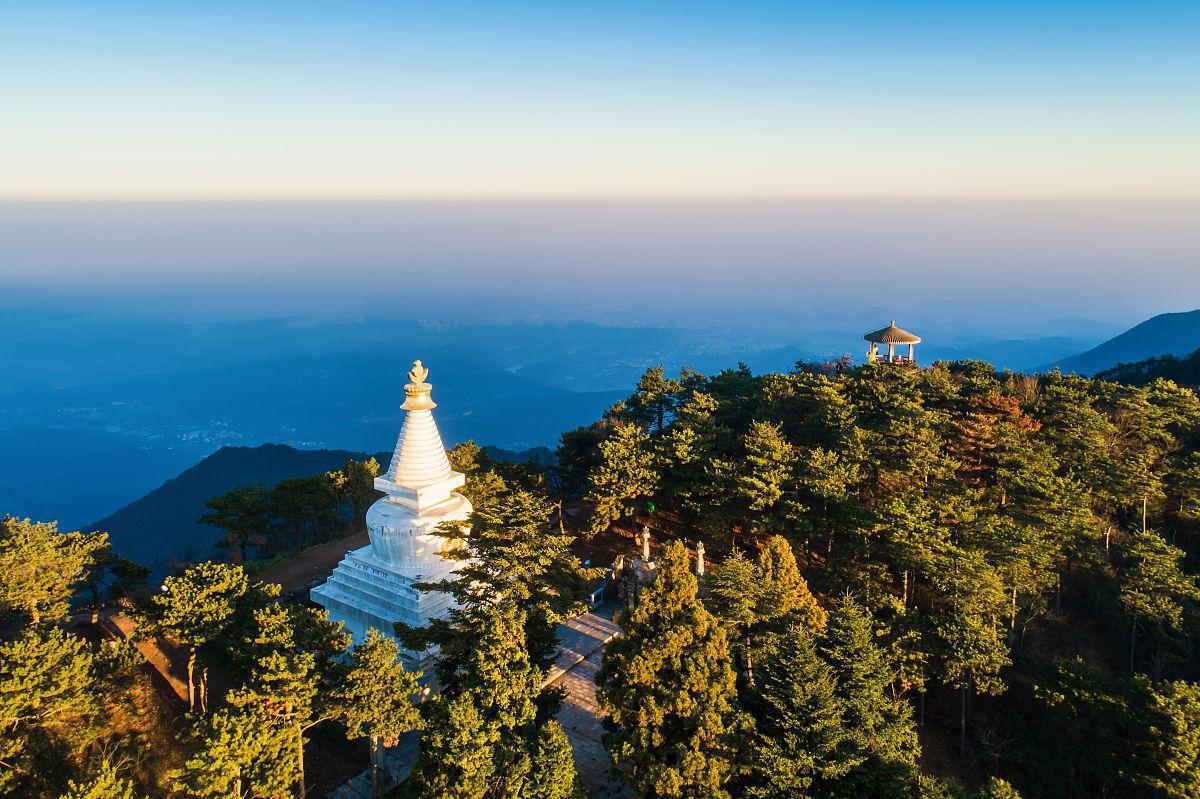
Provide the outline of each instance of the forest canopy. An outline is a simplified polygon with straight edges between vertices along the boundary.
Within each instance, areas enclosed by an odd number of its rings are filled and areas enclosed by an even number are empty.
[[[1073,376],[1008,374],[980,362],[811,366],[757,376],[744,366],[710,375],[649,369],[631,395],[593,424],[563,434],[554,465],[496,462],[469,441],[449,453],[475,509],[469,521],[438,530],[462,565],[457,578],[437,587],[455,596],[456,610],[429,627],[380,631],[357,644],[319,608],[256,577],[249,555],[279,559],[315,541],[360,530],[378,465],[369,461],[265,491],[249,486],[212,499],[209,519],[225,531],[229,562],[184,563],[153,592],[144,587],[145,571],[113,554],[103,533],[63,533],[52,525],[5,517],[0,525],[0,789],[31,797],[235,796],[280,799],[314,791],[322,760],[348,751],[354,769],[370,768],[373,793],[385,791],[378,767],[384,748],[416,740],[412,775],[396,796],[576,799],[584,795],[565,727],[555,720],[563,696],[544,682],[555,656],[555,625],[581,613],[604,570],[592,558],[625,546],[642,526],[653,529],[654,578],[617,618],[623,634],[608,645],[596,682],[613,767],[637,797],[973,797],[1200,797],[1200,656],[1195,647],[1200,617],[1200,401],[1192,391],[1160,378],[1139,386]],[[156,640],[179,651],[183,702],[164,707],[141,658]],[[426,698],[415,674],[397,662],[397,641],[415,652],[435,646],[438,692]],[[112,634],[118,615],[136,622],[132,643]],[[701,542],[710,559],[701,576],[693,553]]]

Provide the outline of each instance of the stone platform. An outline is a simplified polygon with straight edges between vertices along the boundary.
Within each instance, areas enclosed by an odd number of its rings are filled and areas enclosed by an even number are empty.
[[[437,582],[451,575],[455,564],[445,560],[437,567],[416,571],[380,561],[373,554],[372,545],[348,552],[327,581],[311,590],[312,599],[326,608],[332,618],[343,622],[356,643],[361,643],[370,627],[394,638],[394,624],[399,621],[414,626],[426,625],[430,619],[443,615],[452,605],[452,597],[446,593],[417,591],[413,584],[426,581]],[[401,647],[401,655],[407,667],[414,670],[421,669],[426,656]]]

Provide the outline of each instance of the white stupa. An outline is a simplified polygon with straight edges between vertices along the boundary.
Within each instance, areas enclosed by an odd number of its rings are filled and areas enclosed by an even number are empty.
[[[438,582],[452,573],[458,563],[441,557],[446,540],[431,533],[440,522],[466,520],[472,509],[470,502],[455,490],[464,484],[464,474],[452,470],[432,413],[431,386],[425,382],[428,372],[418,359],[409,373],[410,382],[405,387],[406,399],[401,408],[407,412],[387,475],[375,478],[374,485],[387,494],[371,506],[366,516],[370,545],[348,552],[326,583],[311,589],[311,599],[326,608],[331,619],[343,622],[356,641],[361,641],[370,627],[392,636],[395,621],[419,627],[449,610],[453,598],[442,592],[421,592],[412,587],[415,582]],[[402,658],[417,663],[422,656],[401,647]]]

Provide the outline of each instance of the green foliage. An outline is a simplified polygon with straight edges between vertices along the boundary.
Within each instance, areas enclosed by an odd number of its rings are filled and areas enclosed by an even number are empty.
[[[530,663],[524,640],[525,619],[522,612],[510,604],[492,604],[472,620],[474,625],[458,630],[462,636],[475,642],[441,694],[422,706],[425,729],[413,777],[418,795],[432,799],[507,799],[511,797],[559,796],[556,786],[574,783],[573,760],[563,758],[565,739],[558,728],[538,719],[537,704],[541,682],[538,670]]]
[[[1154,532],[1132,534],[1126,553],[1128,561],[1120,576],[1120,600],[1132,623],[1130,641],[1130,670],[1134,668],[1136,634],[1139,628],[1147,630],[1160,649],[1178,638],[1183,631],[1186,614],[1194,613],[1196,604],[1200,599],[1200,587],[1195,576],[1181,571],[1180,562],[1184,555],[1183,551],[1170,545]]]
[[[134,786],[132,780],[122,776],[114,764],[105,761],[96,772],[78,782],[73,780],[69,782],[67,791],[61,799],[134,799]]]
[[[250,485],[237,488],[225,494],[211,498],[205,504],[210,511],[197,520],[224,530],[230,553],[237,564],[246,561],[247,547],[255,537],[266,538],[273,516],[267,492],[261,485]]]
[[[272,516],[278,520],[278,532],[286,536],[293,551],[299,551],[306,541],[321,531],[330,528],[337,521],[336,510],[339,500],[338,495],[327,474],[283,480],[272,489],[269,495]]]
[[[1173,381],[1182,385],[1200,385],[1200,348],[1188,355],[1179,357],[1171,354],[1156,356],[1140,361],[1129,363],[1122,363],[1103,371],[1096,373],[1095,379],[1142,386],[1161,379]]]
[[[351,736],[366,735],[382,738],[386,746],[394,746],[400,735],[419,727],[420,719],[412,699],[420,690],[418,682],[420,675],[408,672],[398,660],[399,652],[394,640],[372,629],[363,643],[354,647],[350,654],[350,668],[337,687],[336,694],[340,706],[340,718]]]
[[[351,524],[357,528],[363,528],[367,509],[383,494],[374,488],[374,480],[380,473],[380,464],[373,457],[362,461],[349,460],[341,469],[330,472],[326,475],[338,504],[345,503],[349,504]]]
[[[597,680],[599,700],[611,719],[607,743],[611,754],[640,796],[683,797],[728,797],[725,785],[732,774],[735,736],[741,722],[734,705],[735,682],[725,633],[697,598],[697,582],[690,572],[690,560],[686,547],[676,542],[663,547],[658,563],[656,580],[643,592],[639,606],[621,620],[624,635],[609,644]]]
[[[154,595],[149,604],[141,613],[139,633],[143,635],[169,635],[187,647],[189,652],[188,673],[189,707],[194,708],[204,703],[205,678],[202,671],[198,685],[195,680],[195,669],[200,648],[220,638],[231,626],[239,609],[250,606],[252,602],[278,593],[278,586],[252,585],[246,571],[240,566],[210,562],[196,565],[179,576],[166,578],[160,592]]]
[[[1021,799],[1021,795],[1005,780],[992,776],[976,795],[976,799]]]
[[[576,794],[578,783],[571,746],[564,731],[556,721],[549,721],[541,729],[532,752],[530,774],[526,789],[522,793],[523,799],[570,799]]]
[[[0,609],[17,612],[28,616],[34,624],[61,619],[67,615],[69,601],[75,589],[94,565],[109,550],[106,534],[58,533],[56,523],[36,523],[11,517],[0,518]]]
[[[1142,777],[1141,781],[1162,796],[1172,799],[1195,799],[1200,796],[1200,685],[1183,681],[1163,683],[1152,691],[1148,709],[1148,747],[1147,760],[1151,767],[1150,773]]]
[[[812,633],[824,628],[828,614],[820,607],[801,574],[791,546],[781,535],[767,538],[759,555],[757,569],[758,596],[755,611],[757,618],[766,622],[782,619],[795,620]]]
[[[0,642],[0,764],[0,790],[10,791],[36,781],[46,756],[53,761],[53,741],[72,738],[98,714],[103,706],[96,690],[99,662],[85,640],[56,628],[31,626],[21,631],[14,640]]]
[[[466,478],[462,492],[472,503],[475,508],[482,508],[504,495],[509,489],[505,479],[498,473],[490,459],[483,450],[472,441],[467,441],[451,449],[447,452],[452,468],[456,471],[462,472]]]
[[[863,760],[840,782],[839,796],[900,796],[915,779],[915,765],[919,750],[911,709],[907,703],[893,698],[889,690],[895,676],[887,657],[877,642],[873,621],[869,613],[850,595],[846,595],[830,615],[818,644],[821,657],[829,666],[837,685],[835,695],[843,702],[843,722]]]
[[[626,403],[624,416],[644,429],[661,431],[669,420],[675,409],[679,394],[682,389],[682,382],[664,377],[664,369],[661,365],[649,369],[642,375],[633,394]]]
[[[628,516],[638,501],[650,496],[659,485],[658,456],[650,449],[650,437],[634,424],[618,425],[611,437],[599,443],[600,462],[590,475],[589,489],[584,499],[593,504],[592,529],[594,533],[602,532],[611,524]]]
[[[460,636],[458,629],[475,625],[475,619],[494,603],[512,604],[527,622],[524,636],[533,664],[542,670],[553,660],[556,645],[555,628],[559,623],[586,610],[580,598],[583,583],[598,574],[598,570],[586,568],[569,550],[574,538],[550,522],[553,508],[543,497],[520,489],[506,493],[474,511],[466,523],[451,523],[440,526],[437,533],[448,539],[447,555],[463,563],[453,578],[418,588],[444,591],[454,596],[459,606],[447,616],[422,629],[401,629],[405,644],[418,651],[437,643],[441,648],[439,675],[444,686],[453,684],[455,670],[469,657],[473,642]]]
[[[796,492],[794,488],[795,473],[799,457],[796,447],[787,440],[778,424],[757,421],[752,422],[743,440],[745,452],[736,481],[738,491],[752,512],[751,521],[753,529],[765,532],[774,532],[791,526],[803,511],[803,507],[795,500]]]
[[[839,695],[834,671],[819,658],[811,632],[797,619],[784,629],[774,650],[760,671],[760,676],[748,698],[748,706],[756,721],[746,796],[756,799],[797,799],[826,795],[835,782],[865,760],[852,731],[846,728],[844,699]]]

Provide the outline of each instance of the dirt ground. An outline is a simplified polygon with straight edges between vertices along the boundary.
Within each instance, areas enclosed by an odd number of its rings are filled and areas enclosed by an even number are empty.
[[[361,548],[370,542],[366,529],[361,529],[347,536],[308,547],[295,557],[271,567],[256,575],[257,579],[280,584],[286,596],[302,592],[306,594],[308,590],[326,579],[349,550]]]

